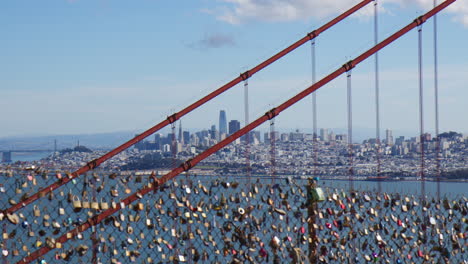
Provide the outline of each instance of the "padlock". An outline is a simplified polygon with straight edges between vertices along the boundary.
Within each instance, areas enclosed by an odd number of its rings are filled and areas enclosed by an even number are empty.
[[[54,199],[54,193],[53,192],[49,192],[48,196],[48,200],[51,201],[55,200]]]
[[[137,183],[141,183],[142,181],[142,176],[141,175],[137,175],[135,179],[136,184]]]
[[[108,202],[105,201],[104,198],[101,198],[100,206],[101,210],[105,210],[109,209],[109,205]],[[115,204],[115,202],[112,203]]]
[[[41,214],[39,207],[36,205],[35,204],[33,208],[34,214],[35,217],[39,217]]]
[[[90,207],[90,204],[89,200],[87,196],[83,196],[82,207],[82,208],[87,209],[91,208]]]
[[[48,210],[46,206],[44,209],[45,215],[44,213],[43,219],[47,221],[50,220],[50,215],[48,214]]]
[[[98,210],[100,209],[100,206],[96,199],[97,198],[93,198],[91,203],[90,205],[91,209]]]
[[[74,194],[73,196],[72,192],[70,188],[69,191],[67,194],[67,201],[68,203],[72,203],[73,202]]]
[[[76,209],[80,209],[82,208],[82,204],[78,196],[74,195],[73,196],[72,200],[73,206]]]
[[[111,189],[110,192],[113,197],[118,197],[119,195],[118,190],[116,189]]]
[[[310,189],[309,198],[312,202],[320,202],[325,201],[325,196],[323,191],[322,188],[318,187]]]
[[[34,237],[35,236],[35,232],[33,230],[31,226],[29,226],[28,235],[30,237]]]
[[[136,211],[140,211],[144,210],[144,204],[140,202],[139,202],[135,205],[134,210]]]

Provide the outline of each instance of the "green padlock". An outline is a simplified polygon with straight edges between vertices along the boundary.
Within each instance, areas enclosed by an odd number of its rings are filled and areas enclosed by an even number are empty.
[[[316,188],[312,188],[309,194],[309,199],[314,202],[321,202],[325,200],[325,196],[323,191],[322,188],[318,187],[314,187]]]

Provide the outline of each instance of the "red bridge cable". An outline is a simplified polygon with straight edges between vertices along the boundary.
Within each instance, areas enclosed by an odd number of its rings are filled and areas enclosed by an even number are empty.
[[[98,224],[106,218],[120,210],[122,203],[126,206],[137,200],[142,199],[143,196],[151,192],[157,191],[159,186],[174,178],[181,173],[188,170],[206,158],[262,124],[278,115],[285,110],[318,89],[354,67],[391,43],[419,25],[423,23],[429,18],[457,0],[447,0],[442,3],[378,44],[341,67],[277,107],[272,109],[257,119],[208,149],[193,158],[188,160],[162,177],[156,180],[156,182],[147,186],[125,198],[113,208],[104,211],[100,214],[90,218],[84,223],[72,230],[62,235],[55,240],[58,242],[63,243],[74,237],[80,232],[82,232]],[[44,255],[53,249],[44,245],[43,247],[30,254],[16,264],[22,264],[29,263]],[[66,237],[70,234],[70,238]]]
[[[185,108],[179,112],[170,116],[165,120],[136,136],[132,139],[123,144],[100,157],[90,162],[65,178],[50,185],[33,194],[23,201],[5,210],[6,213],[13,213],[38,199],[42,196],[52,191],[69,182],[73,179],[95,168],[104,162],[154,133],[179,119],[190,112],[221,94],[244,80],[249,78],[258,72],[310,40],[314,39],[320,34],[365,6],[374,0],[364,0],[353,7],[317,29],[309,33],[304,37],[253,68],[247,71],[231,81]]]

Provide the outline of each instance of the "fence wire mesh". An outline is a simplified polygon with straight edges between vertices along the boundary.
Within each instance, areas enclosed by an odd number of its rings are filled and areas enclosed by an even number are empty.
[[[55,241],[57,237],[68,232],[91,217],[117,205],[122,199],[151,183],[149,175],[107,171],[97,171],[78,178],[12,214],[2,214],[2,263],[16,263],[41,247],[51,247],[51,251],[38,259],[38,263],[304,263],[466,263],[468,243],[468,199],[464,196],[445,197],[440,201],[430,198],[423,200],[410,194],[386,193],[342,190],[324,187],[325,201],[314,203],[309,191],[315,186],[309,179],[298,178],[244,177],[182,175],[75,237],[62,244]],[[66,177],[66,172],[16,168],[2,170],[0,186],[2,211],[62,177]]]

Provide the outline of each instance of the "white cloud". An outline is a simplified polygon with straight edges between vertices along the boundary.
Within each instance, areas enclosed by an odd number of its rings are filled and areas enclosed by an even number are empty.
[[[228,5],[219,8],[218,19],[233,24],[237,24],[248,21],[257,20],[272,22],[279,21],[285,21],[304,20],[312,18],[321,19],[325,17],[343,12],[360,1],[354,0],[329,0],[325,1],[319,0],[220,0]],[[385,11],[385,7],[390,4],[396,4],[402,7],[414,5],[427,10],[433,6],[433,0],[381,0],[381,11]],[[468,0],[459,0],[449,7],[448,12],[454,14],[456,20],[468,26]],[[367,16],[373,14],[372,7],[373,6],[369,5],[357,13],[361,16]],[[443,2],[439,0],[438,3]]]

